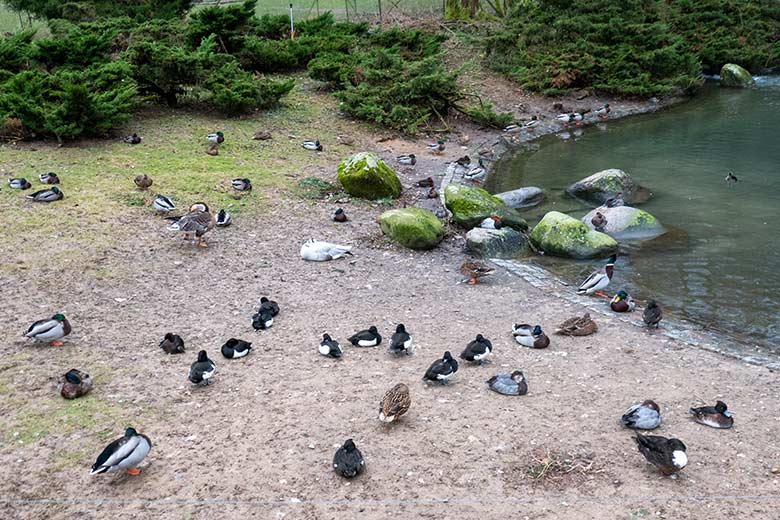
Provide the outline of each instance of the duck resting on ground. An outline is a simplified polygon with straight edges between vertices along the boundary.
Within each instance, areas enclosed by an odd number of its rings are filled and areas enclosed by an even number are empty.
[[[277,302],[273,300],[271,300],[264,295],[260,300],[260,304],[257,312],[268,312],[273,317],[277,316],[280,312],[280,308]]]
[[[179,354],[185,352],[185,347],[183,339],[178,335],[171,333],[166,333],[164,337],[160,342],[159,347],[168,354]]]
[[[159,213],[165,214],[170,212],[175,209],[175,205],[169,198],[158,193],[152,203],[153,208]]]
[[[601,269],[594,272],[580,284],[577,293],[587,295],[594,294],[605,298],[609,298],[601,291],[609,285],[614,272],[614,265],[616,261],[617,255],[612,255],[608,260],[606,265]]]
[[[528,391],[527,381],[522,372],[517,369],[511,373],[501,373],[490,378],[486,382],[492,391],[505,395],[510,395],[515,396],[526,395]]]
[[[414,166],[416,163],[416,154],[403,154],[396,157],[396,161],[400,164],[404,166]]]
[[[57,313],[49,319],[35,321],[27,330],[23,335],[27,338],[39,342],[49,342],[53,346],[58,347],[63,345],[61,339],[70,334],[72,330],[71,324],[63,314]]]
[[[411,335],[406,330],[404,324],[397,324],[396,331],[392,336],[390,341],[389,350],[390,352],[397,355],[404,353],[411,356],[412,352],[413,341]]]
[[[597,211],[595,215],[591,218],[591,223],[594,227],[596,231],[602,232],[606,226],[608,222],[606,218],[602,213]]]
[[[515,339],[518,344],[531,348],[540,349],[547,348],[550,343],[549,337],[543,332],[541,326],[536,325],[529,335],[524,334],[525,330],[524,329],[520,329],[513,333]]]
[[[300,252],[302,259],[310,261],[322,262],[341,258],[347,255],[352,256],[351,250],[353,246],[347,246],[329,243],[313,239],[309,239],[302,244]]]
[[[25,178],[12,178],[8,180],[9,188],[14,189],[26,190],[31,188],[31,183]]]
[[[662,312],[661,308],[655,300],[649,300],[647,305],[643,313],[643,320],[648,328],[658,328],[659,324],[662,319]]]
[[[428,151],[436,155],[441,155],[445,151],[446,147],[444,140],[439,140],[435,143],[427,144]]]
[[[272,327],[274,320],[273,316],[269,310],[261,307],[252,317],[252,325],[255,330],[264,330],[269,329]]]
[[[628,295],[626,291],[620,290],[613,298],[610,302],[610,308],[615,312],[623,313],[630,312],[634,310],[636,305],[633,299]]]
[[[458,365],[457,360],[453,359],[450,352],[446,351],[441,359],[439,359],[432,363],[423,376],[423,380],[430,381],[439,382],[446,385],[451,377],[458,371]]]
[[[223,143],[225,139],[222,131],[218,131],[215,133],[211,133],[207,135],[207,140],[209,144],[214,145],[219,145]]]
[[[628,408],[621,417],[620,421],[626,428],[636,429],[651,430],[657,428],[661,423],[660,407],[654,401],[650,400],[646,400],[640,404],[636,404]]]
[[[91,470],[91,475],[106,473],[113,473],[124,469],[129,475],[138,475],[142,471],[137,467],[145,458],[151,449],[152,444],[149,438],[145,435],[138,433],[133,427],[128,427],[125,432],[124,436],[111,442],[99,455]]]
[[[232,218],[231,214],[224,209],[221,209],[218,214],[215,221],[216,226],[225,227],[229,226],[232,222]]]
[[[211,384],[211,380],[216,370],[216,366],[214,362],[208,358],[206,350],[201,350],[198,354],[197,360],[192,364],[188,374],[188,378],[193,384],[205,386]]]
[[[251,180],[247,178],[237,178],[232,180],[231,184],[233,188],[237,191],[251,191],[252,187]]]
[[[461,274],[468,277],[467,282],[468,285],[475,285],[478,279],[492,274],[496,270],[490,267],[486,264],[475,260],[465,259],[460,268]]]
[[[595,110],[594,113],[596,115],[601,119],[603,120],[607,120],[611,111],[610,105],[609,103],[605,103],[605,104]]]
[[[663,475],[670,476],[674,476],[687,465],[688,461],[686,453],[687,448],[683,442],[675,438],[668,438],[659,436],[643,435],[637,434],[635,438],[639,450],[648,462],[657,467]]]
[[[145,174],[139,175],[134,178],[134,182],[137,187],[141,190],[146,190],[153,185],[153,180]]]
[[[343,223],[348,221],[348,219],[347,215],[342,208],[337,208],[337,209],[334,214],[333,219],[335,222]]]
[[[312,151],[322,152],[323,148],[319,140],[314,140],[316,141],[303,141],[302,146],[306,149]]]
[[[492,343],[486,338],[484,338],[482,334],[478,334],[475,339],[469,342],[460,356],[461,359],[481,365],[485,362],[492,352]]]
[[[56,173],[49,172],[47,173],[43,173],[39,175],[39,181],[44,184],[51,185],[60,183],[60,180]]]
[[[494,215],[484,219],[480,224],[479,228],[490,229],[495,229],[497,230],[502,228],[503,226],[502,220],[497,216]]]
[[[68,399],[75,399],[88,393],[92,388],[92,381],[90,375],[77,369],[72,369],[59,378],[58,390],[63,398]]]
[[[136,134],[138,133],[134,133],[131,135],[126,136],[123,138],[123,142],[127,144],[136,145],[141,143],[142,139],[141,137]]]
[[[352,345],[360,347],[371,347],[378,346],[382,340],[381,336],[378,332],[377,327],[372,325],[368,329],[360,331],[347,339]]]
[[[191,236],[195,234],[196,240],[195,245],[201,247],[208,247],[208,244],[203,240],[203,236],[215,226],[215,220],[213,215],[211,214],[207,205],[201,202],[193,204],[190,208],[189,212],[168,227],[169,230],[182,232],[184,235],[184,240],[191,240]]]
[[[221,348],[221,352],[224,357],[230,359],[235,359],[243,357],[249,354],[252,350],[251,343],[235,338],[230,338]]]
[[[486,176],[487,170],[485,166],[482,158],[480,157],[478,161],[478,165],[468,170],[463,176],[464,179],[469,180],[475,182],[484,180]]]
[[[406,413],[409,409],[411,404],[410,394],[407,385],[400,383],[394,386],[385,394],[380,403],[379,412],[379,420],[384,423],[390,423],[396,420]]]
[[[352,439],[347,439],[341,447],[335,453],[332,465],[336,474],[348,479],[354,478],[364,470],[365,464],[362,454],[355,445]]]
[[[319,345],[319,349],[318,350],[321,355],[338,359],[342,357],[343,352],[341,347],[339,343],[332,339],[328,333],[323,334],[323,338]]]
[[[555,331],[557,334],[569,336],[586,336],[595,333],[598,329],[597,324],[592,319],[589,313],[587,312],[581,317],[574,317],[567,320],[560,325]]]
[[[725,403],[721,401],[717,401],[715,406],[709,406],[690,409],[690,413],[693,415],[694,421],[700,424],[719,429],[727,429],[732,427],[734,420],[732,414],[729,412]]]
[[[52,188],[37,191],[31,194],[26,196],[26,198],[31,200],[34,202],[47,202],[45,203],[61,200],[64,196],[57,186],[53,186]]]

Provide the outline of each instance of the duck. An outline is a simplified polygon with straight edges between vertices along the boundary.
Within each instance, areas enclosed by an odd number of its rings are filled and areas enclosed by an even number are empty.
[[[41,183],[49,185],[58,184],[60,183],[60,180],[56,173],[50,172],[46,173],[39,174],[39,179]]]
[[[265,296],[260,298],[260,304],[258,310],[258,312],[266,311],[271,314],[272,318],[278,315],[280,311],[280,307],[276,301],[272,300]]]
[[[264,130],[263,131],[259,131],[254,133],[252,139],[255,140],[268,140],[272,139],[272,135],[270,131]]]
[[[135,133],[131,135],[126,136],[122,139],[124,143],[134,145],[140,144],[142,140],[142,138]]]
[[[151,440],[146,435],[138,433],[134,428],[129,427],[124,431],[124,436],[111,442],[100,454],[92,467],[90,475],[106,473],[113,473],[123,469],[130,475],[134,476],[140,474],[141,470],[138,466],[150,452],[152,445]]]
[[[687,448],[681,440],[674,438],[668,438],[660,436],[644,435],[637,434],[635,438],[639,450],[648,462],[657,467],[663,475],[670,476],[676,475],[680,471],[687,465],[688,459],[686,453]]]
[[[333,216],[333,220],[336,222],[343,223],[348,221],[348,218],[346,214],[342,208],[338,208],[335,212]]]
[[[25,178],[12,178],[8,180],[9,188],[14,189],[26,190],[31,188],[31,183]]]
[[[221,227],[225,227],[229,226],[232,222],[232,218],[231,214],[224,209],[220,209],[219,213],[218,213],[215,221],[215,225]]]
[[[455,162],[458,166],[466,168],[466,167],[470,166],[471,162],[470,156],[466,155],[465,156],[458,158]]]
[[[330,335],[326,333],[327,334],[323,334],[323,338],[319,345],[319,353],[324,356],[338,359],[342,357],[343,352],[341,347],[339,343],[332,339]]]
[[[336,452],[333,459],[333,467],[336,474],[345,478],[350,479],[355,477],[363,471],[365,466],[365,462],[362,454],[351,439],[347,439],[341,447]]]
[[[423,179],[416,181],[415,186],[424,188],[429,187],[434,187],[434,180],[430,177],[425,178],[427,179]]]
[[[725,178],[725,180],[730,186],[735,184],[738,182],[738,178],[734,175],[732,171],[728,171],[728,175]]]
[[[574,122],[575,126],[579,126],[582,121],[583,121],[585,114],[586,114],[591,111],[589,110],[591,109],[587,109],[580,112],[577,112],[570,114],[570,122]]]
[[[620,421],[622,425],[628,428],[634,429],[651,430],[657,428],[661,423],[660,407],[652,400],[646,400],[640,404],[635,404],[628,408],[621,417]]]
[[[444,140],[439,140],[435,143],[427,144],[428,151],[432,153],[437,155],[441,155],[445,151],[446,147]]]
[[[651,299],[648,303],[643,313],[643,320],[648,328],[658,328],[659,324],[662,319],[662,310],[656,301]]]
[[[169,198],[158,193],[152,203],[153,208],[160,213],[169,213],[175,209],[175,205]]]
[[[522,128],[527,131],[531,132],[541,123],[536,115],[533,115],[529,121],[523,123]]]
[[[397,355],[404,353],[411,356],[412,352],[413,340],[410,334],[406,330],[404,324],[398,324],[395,332],[392,336],[390,341],[389,350],[392,353]]]
[[[439,197],[439,193],[437,192],[435,188],[431,187],[427,192],[427,198],[430,199],[435,199]]]
[[[36,321],[32,323],[23,335],[24,336],[37,342],[48,342],[55,347],[59,347],[63,345],[62,338],[69,335],[72,331],[71,325],[67,318],[61,313],[57,313],[49,319],[44,319]]]
[[[188,374],[188,378],[193,384],[200,385],[207,385],[211,384],[211,380],[216,370],[216,366],[214,362],[208,358],[206,350],[201,350],[198,354],[197,360],[192,364]]]
[[[403,415],[409,410],[411,403],[409,389],[406,384],[398,383],[391,388],[384,396],[380,402],[378,419],[384,423],[392,423]]]
[[[412,166],[416,165],[416,154],[403,154],[396,157],[396,161],[401,165],[406,166]]]
[[[464,350],[460,355],[460,358],[464,360],[482,365],[491,354],[492,352],[492,344],[488,339],[483,337],[482,334],[478,334],[475,339],[468,343]]]
[[[236,338],[230,338],[221,348],[221,352],[224,357],[230,359],[235,359],[243,357],[249,354],[252,348],[251,346],[251,342],[247,342]]]
[[[219,149],[218,145],[210,144],[207,149],[206,153],[211,156],[218,156],[219,154]]]
[[[475,260],[465,259],[460,268],[460,273],[468,277],[467,285],[475,285],[478,279],[491,274],[496,270],[481,262]]]
[[[512,327],[512,331],[513,337],[522,336],[532,336],[534,328],[532,325],[525,323],[521,324],[513,323]]]
[[[577,294],[589,295],[595,293],[595,294],[604,297],[608,297],[601,291],[609,285],[614,272],[614,265],[616,261],[617,255],[612,255],[608,260],[606,265],[602,269],[595,271],[584,280],[580,285],[578,289]]]
[[[63,398],[68,399],[75,399],[87,394],[92,388],[92,381],[90,375],[77,369],[72,369],[61,376],[58,385],[58,390]]]
[[[605,104],[598,108],[594,110],[594,114],[598,116],[599,118],[603,120],[607,120],[611,111],[610,105],[609,103],[605,103]]]
[[[168,354],[179,354],[185,352],[185,347],[183,339],[178,335],[171,333],[166,333],[164,337],[160,342],[159,345],[162,350]]]
[[[505,395],[519,396],[528,394],[528,388],[527,381],[522,371],[516,370],[511,373],[500,373],[490,378],[486,382],[492,391]]]
[[[727,406],[724,402],[718,400],[715,406],[711,406],[695,408],[690,408],[690,412],[693,416],[694,421],[700,424],[714,428],[721,429],[727,429],[732,427],[734,420],[732,414],[728,411]]]
[[[310,261],[322,262],[341,258],[347,255],[352,256],[351,250],[353,246],[347,246],[329,243],[313,239],[309,239],[302,244],[300,252],[302,259]]]
[[[273,316],[269,310],[261,308],[252,317],[252,325],[255,330],[263,330],[268,329],[272,327],[274,321]]]
[[[348,146],[352,146],[355,142],[355,138],[352,136],[344,134],[340,134],[336,136],[338,140],[341,144]]]
[[[568,113],[564,114],[560,114],[556,116],[556,121],[557,121],[563,125],[564,127],[568,127],[573,121],[574,123],[574,114]]]
[[[622,192],[618,192],[612,197],[607,198],[604,204],[607,208],[612,208],[626,205],[622,195]]]
[[[195,234],[196,240],[195,245],[201,247],[208,247],[208,244],[203,240],[203,236],[215,226],[215,221],[214,216],[210,213],[209,208],[205,203],[200,202],[194,204],[189,208],[189,212],[184,215],[179,219],[168,227],[169,230],[183,232],[185,240],[190,240],[191,235]]]
[[[61,200],[64,196],[60,189],[54,185],[52,188],[37,191],[31,194],[26,196],[26,198],[31,200],[34,202],[47,202],[45,203]]]
[[[533,329],[531,335],[526,335],[518,334],[514,336],[517,343],[530,348],[539,349],[547,348],[550,343],[549,337],[543,332],[541,326],[537,325]]]
[[[304,141],[301,145],[306,149],[312,151],[322,152],[323,148],[319,140],[314,140],[316,141]]]
[[[141,190],[146,190],[153,185],[153,180],[145,174],[139,175],[134,178],[134,182],[137,187]]]
[[[556,334],[571,336],[587,336],[595,333],[598,329],[597,324],[592,319],[589,313],[587,312],[581,317],[575,317],[568,319],[559,326],[556,330]]]
[[[222,131],[218,131],[214,133],[207,134],[207,140],[210,145],[217,146],[223,143],[225,139]]]
[[[372,347],[381,344],[382,339],[380,334],[378,332],[377,327],[372,325],[368,329],[359,331],[348,339],[348,340],[352,345],[362,347]]]
[[[524,123],[521,121],[515,121],[514,123],[510,124],[503,128],[503,132],[506,133],[520,133],[523,129]]]
[[[231,184],[233,188],[237,191],[251,191],[252,187],[251,180],[247,178],[237,178],[232,180]]]
[[[597,211],[591,220],[591,223],[594,227],[596,231],[603,231],[609,221],[606,218],[601,212]]]
[[[464,179],[472,181],[479,181],[483,180],[486,176],[487,171],[482,158],[480,157],[478,161],[478,165],[468,170],[464,175]]]
[[[502,228],[503,226],[502,220],[497,216],[494,215],[484,219],[480,224],[479,228],[488,229],[493,229],[497,230]]]
[[[443,357],[433,362],[423,376],[423,380],[430,381],[439,382],[443,384],[448,384],[449,380],[458,370],[458,364],[456,360],[452,358],[450,351],[445,351]]]
[[[610,308],[615,312],[621,313],[630,312],[634,310],[636,305],[633,299],[628,295],[626,291],[620,290],[612,299],[610,302]]]

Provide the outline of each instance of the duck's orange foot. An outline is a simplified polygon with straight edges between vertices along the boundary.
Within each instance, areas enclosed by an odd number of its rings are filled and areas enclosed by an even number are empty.
[[[63,346],[64,343],[61,341],[52,341],[51,344],[51,346],[55,347],[59,347]]]
[[[140,474],[141,473],[141,469],[139,468],[132,468],[126,470],[129,475],[136,476]]]
[[[593,294],[596,296],[609,299],[609,296],[604,293],[601,291],[595,291]]]
[[[201,241],[197,243],[198,248],[199,247],[208,247],[208,244],[206,242],[202,241]]]
[[[477,278],[472,278],[466,283],[469,285],[473,285],[477,284]]]

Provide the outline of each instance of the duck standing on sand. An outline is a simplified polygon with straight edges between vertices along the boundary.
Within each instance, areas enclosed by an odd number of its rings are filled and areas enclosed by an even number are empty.
[[[503,128],[503,132],[506,133],[520,133],[523,129],[524,122],[520,121],[515,121],[515,122]]]
[[[386,423],[391,423],[403,415],[409,410],[411,403],[410,393],[407,385],[400,383],[394,386],[385,394],[380,403],[379,412],[379,421]]]
[[[446,351],[442,358],[432,363],[423,376],[423,380],[430,381],[439,382],[446,385],[451,377],[458,371],[458,365],[457,360],[453,359],[450,352]]]
[[[661,423],[660,407],[654,401],[650,400],[646,400],[640,404],[636,404],[628,408],[621,417],[620,421],[626,428],[636,429],[651,430],[657,428]]]
[[[309,239],[301,245],[300,254],[303,260],[321,262],[338,259],[348,255],[352,256],[351,250],[353,246],[347,246],[329,243],[312,239]]]
[[[26,190],[31,188],[31,183],[25,178],[12,178],[8,180],[9,187],[12,189]]]
[[[583,120],[585,115],[586,114],[590,112],[590,109],[587,109],[580,112],[577,112],[570,114],[570,122],[574,122],[575,126],[579,126]]]
[[[26,198],[31,200],[34,202],[43,202],[48,203],[63,199],[64,195],[60,189],[56,185],[51,188],[37,191],[31,194],[26,196]]]
[[[57,313],[49,319],[39,320],[32,324],[23,335],[24,336],[37,342],[50,342],[51,346],[59,347],[63,345],[61,339],[70,334],[72,330],[71,324],[63,314]]]
[[[134,183],[140,190],[144,191],[153,185],[153,180],[145,174],[139,175],[134,178]]]
[[[323,338],[319,345],[319,349],[318,350],[321,355],[338,359],[342,356],[343,352],[341,347],[339,343],[332,339],[328,333],[323,334]]]
[[[587,312],[581,317],[574,317],[567,320],[560,325],[556,330],[556,334],[571,336],[586,336],[595,333],[598,329],[597,324],[592,319],[589,313]]]
[[[468,277],[467,285],[475,285],[478,279],[492,274],[496,270],[490,267],[486,264],[475,260],[465,259],[460,268],[461,274]]]
[[[660,307],[655,300],[650,300],[647,305],[643,313],[643,320],[648,328],[658,328],[659,324],[662,319],[662,311]]]
[[[314,140],[316,141],[303,141],[302,146],[306,149],[311,151],[322,152],[323,148],[319,140]]]
[[[416,154],[403,154],[396,157],[398,163],[404,166],[415,166],[417,161],[416,160]]]
[[[564,127],[568,127],[573,121],[573,114],[571,114],[565,113],[567,114],[560,114],[556,117],[556,121],[557,121],[563,125]]]
[[[428,151],[436,155],[441,155],[445,151],[446,147],[444,140],[439,140],[435,143],[427,144]]]
[[[43,173],[39,175],[39,181],[44,184],[51,185],[60,183],[60,180],[56,173],[49,172],[47,173]]]
[[[392,354],[398,355],[404,353],[411,356],[412,352],[413,341],[411,335],[406,330],[404,324],[397,324],[396,331],[392,336],[390,341],[389,350]]]
[[[668,438],[659,436],[643,435],[637,434],[635,438],[639,450],[646,460],[658,468],[664,476],[674,476],[687,465],[688,461],[686,453],[687,448],[683,442],[675,438]]]
[[[208,207],[205,203],[195,203],[190,208],[189,212],[168,227],[169,230],[178,231],[183,232],[185,240],[190,240],[193,233],[196,238],[196,246],[203,247],[208,247],[208,244],[203,240],[203,236],[215,226],[215,220]]]
[[[519,396],[520,395],[526,395],[528,391],[527,381],[522,372],[517,369],[511,373],[501,373],[490,378],[487,382],[490,389],[495,392],[505,395]]]
[[[694,421],[700,424],[719,429],[727,429],[732,427],[734,420],[732,414],[729,412],[725,403],[721,401],[717,401],[715,406],[711,406],[695,408],[690,408],[690,413],[693,415]]]
[[[333,464],[334,471],[339,475],[345,478],[350,479],[358,475],[364,470],[365,464],[362,454],[355,445],[352,439],[347,439],[334,455]]]
[[[594,294],[606,298],[608,297],[601,291],[609,285],[614,272],[614,265],[616,261],[617,255],[612,255],[609,259],[605,267],[599,270],[595,271],[581,283],[576,294],[583,294],[587,295]]]
[[[208,358],[206,350],[201,350],[198,354],[197,360],[192,364],[188,374],[188,378],[193,384],[205,386],[211,384],[211,380],[216,370],[216,366],[214,362]]]
[[[596,115],[601,119],[603,120],[607,120],[609,118],[609,114],[611,110],[609,103],[605,103],[605,104],[595,110],[594,113]]]
[[[58,385],[58,390],[64,399],[74,399],[87,394],[92,388],[92,381],[90,375],[76,369],[71,369],[60,378]]]
[[[613,298],[610,302],[610,308],[615,312],[621,313],[630,312],[634,310],[636,305],[634,301],[624,290],[620,290]]]
[[[128,427],[122,437],[113,441],[101,452],[93,466],[90,474],[113,473],[124,469],[129,474],[134,476],[140,474],[141,470],[137,467],[145,458],[151,449],[152,444],[149,438],[145,435],[138,433],[133,427]]]
[[[532,329],[530,336],[523,333],[526,331],[522,328],[512,333],[517,343],[530,348],[539,349],[547,348],[550,343],[549,337],[543,332],[541,326],[537,325]]]
[[[524,123],[523,123],[522,127],[523,129],[528,131],[529,132],[533,132],[536,127],[540,124],[540,122],[537,116],[533,115],[530,120]]]
[[[460,358],[470,362],[478,363],[479,365],[483,364],[492,352],[492,343],[486,338],[479,334],[469,343],[461,354]]]

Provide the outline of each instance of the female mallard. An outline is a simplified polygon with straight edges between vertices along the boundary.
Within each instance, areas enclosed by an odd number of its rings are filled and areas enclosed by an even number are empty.
[[[150,440],[146,435],[139,434],[134,428],[130,427],[125,430],[124,436],[112,442],[101,452],[91,470],[91,475],[106,473],[113,473],[124,469],[129,475],[138,475],[141,471],[138,466],[148,454],[151,449],[152,444]]]
[[[160,213],[168,213],[175,209],[174,203],[167,197],[158,193],[152,203],[153,208]]]
[[[441,155],[445,150],[446,146],[444,140],[439,140],[435,143],[427,144],[428,151],[432,153],[437,155]]]
[[[470,362],[474,362],[482,365],[492,352],[492,343],[486,338],[479,334],[469,343],[461,354],[460,358]]]
[[[456,159],[455,164],[456,164],[461,167],[465,168],[470,166],[471,162],[470,156],[466,155]]]
[[[319,140],[314,140],[316,141],[303,141],[302,146],[306,149],[312,151],[322,152],[323,148]]]
[[[479,181],[483,180],[486,176],[487,170],[485,166],[482,158],[480,157],[478,161],[478,165],[468,170],[464,175],[464,179],[472,181]]]
[[[25,190],[31,188],[31,183],[25,178],[12,178],[8,180],[9,186],[12,189],[16,189]]]
[[[146,190],[153,185],[153,180],[145,174],[139,175],[134,178],[134,182],[137,187],[141,190]]]
[[[47,202],[45,203],[56,201],[62,199],[64,195],[58,187],[54,186],[51,188],[37,191],[25,197],[35,202]]]
[[[52,172],[44,173],[39,175],[39,179],[41,183],[51,185],[60,183],[60,179],[58,178],[57,174]]]
[[[624,290],[620,290],[613,298],[610,302],[610,308],[615,312],[621,313],[630,312],[634,310],[636,305],[634,301]]]
[[[413,342],[411,335],[406,330],[404,324],[398,324],[395,332],[392,336],[390,342],[389,351],[394,354],[400,354],[404,353],[407,355],[411,355]]]
[[[602,232],[606,226],[608,222],[606,218],[602,213],[597,211],[590,221],[596,231]]]
[[[734,420],[725,403],[721,401],[717,401],[715,406],[711,406],[695,408],[691,408],[690,411],[696,423],[719,429],[727,429],[732,427]]]
[[[642,435],[637,434],[635,438],[640,452],[644,456],[646,460],[658,468],[662,474],[667,476],[674,475],[686,466],[688,461],[686,453],[687,448],[683,442],[675,438],[667,438],[659,436]]]
[[[133,133],[132,135],[126,136],[123,138],[123,142],[127,144],[136,145],[141,143],[142,139],[141,137],[136,134],[138,133]]]
[[[594,272],[580,284],[577,293],[589,295],[594,293],[599,296],[603,297],[607,297],[601,290],[608,286],[613,275],[617,255],[612,255],[609,259],[605,267]]]
[[[492,377],[486,381],[491,390],[504,395],[514,395],[512,396],[526,395],[528,391],[528,387],[526,379],[521,371],[516,370],[511,373],[501,373]]]
[[[254,133],[252,139],[255,140],[268,140],[272,139],[272,135],[270,131],[264,130],[263,131],[259,131]]]
[[[434,187],[434,181],[431,177],[427,177],[427,178],[419,180],[414,184],[418,187],[426,188],[424,187]]]
[[[596,323],[592,319],[587,311],[582,317],[575,317],[568,319],[559,326],[555,331],[557,334],[571,336],[585,336],[590,335],[596,332],[598,328]]]
[[[190,240],[193,233],[196,238],[196,245],[200,247],[208,247],[208,244],[203,240],[203,236],[214,227],[215,223],[214,217],[209,211],[208,206],[204,203],[195,203],[190,208],[189,212],[168,227],[169,230],[184,232],[184,240]]]
[[[322,262],[341,258],[347,255],[352,255],[351,250],[353,246],[347,246],[329,243],[312,239],[309,239],[301,245],[300,254],[304,260]]]
[[[160,342],[159,346],[163,350],[168,354],[177,354],[185,352],[185,347],[183,339],[178,335],[171,333],[166,333],[164,337]]]
[[[603,120],[604,120],[608,119],[611,109],[609,103],[605,103],[604,105],[598,108],[594,111],[595,116],[596,115]]]
[[[222,227],[226,227],[230,225],[232,220],[231,214],[224,209],[221,209],[218,214],[215,221],[216,226]]]
[[[92,381],[90,375],[76,369],[72,369],[59,378],[58,390],[64,399],[75,399],[88,393],[92,388]]]
[[[373,325],[366,330],[362,330],[347,339],[352,345],[362,347],[369,347],[378,346],[382,340],[381,336],[378,332],[377,327]]]
[[[536,325],[532,331],[531,336],[518,334],[514,336],[517,343],[530,348],[540,349],[547,348],[550,343],[548,336],[544,333],[539,325]]]
[[[662,319],[662,311],[660,307],[655,300],[650,300],[647,305],[643,313],[643,320],[648,328],[658,328],[659,324]]]
[[[434,361],[427,370],[423,376],[423,380],[440,382],[443,384],[448,384],[449,379],[458,371],[458,365],[457,360],[453,359],[450,352],[446,351],[441,359]]]
[[[416,165],[416,154],[403,154],[396,157],[396,161],[400,164],[404,166],[412,166]]]
[[[237,178],[232,180],[232,187],[237,191],[251,191],[252,187],[251,180],[247,178]]]
[[[236,338],[230,338],[221,348],[221,352],[224,357],[230,359],[235,359],[243,357],[249,354],[252,348],[251,346],[251,342],[247,342]]]
[[[379,419],[381,422],[390,423],[399,418],[409,410],[411,403],[410,393],[407,385],[400,383],[394,386],[385,394],[380,403],[379,412]]]
[[[50,342],[52,346],[58,347],[63,345],[63,342],[59,340],[70,334],[72,330],[71,325],[67,319],[63,314],[59,313],[51,317],[51,319],[38,320],[31,325],[23,335],[27,338],[42,342]]]
[[[654,401],[650,400],[646,400],[640,404],[636,404],[627,409],[621,417],[620,421],[626,428],[636,429],[651,430],[657,428],[661,423],[660,407]]]
[[[353,478],[362,472],[365,466],[365,462],[361,453],[355,445],[352,439],[348,439],[337,451],[334,456],[333,465],[334,471],[339,475],[348,479]]]
[[[461,274],[468,277],[468,285],[472,285],[476,284],[479,278],[492,274],[496,270],[483,263],[475,260],[465,259],[460,268]]]
[[[188,374],[188,378],[193,384],[200,385],[209,385],[216,370],[216,366],[214,362],[208,358],[206,350],[201,350],[198,354],[197,360],[192,364]]]
[[[341,347],[339,343],[331,338],[329,334],[324,334],[318,350],[321,355],[338,359],[342,356],[343,352]]]

